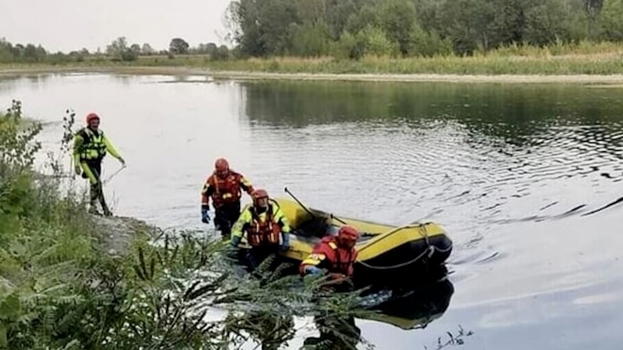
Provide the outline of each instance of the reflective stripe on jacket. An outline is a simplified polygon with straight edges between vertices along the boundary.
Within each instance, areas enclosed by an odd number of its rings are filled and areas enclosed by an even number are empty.
[[[77,146],[79,148],[75,151],[79,154],[80,161],[100,159],[104,157],[107,153],[106,146],[104,142],[104,135],[103,131],[99,130],[96,132],[88,128],[84,128],[77,132],[76,137],[82,138],[83,142]]]
[[[246,233],[248,243],[254,247],[273,245],[280,245],[280,233],[286,234],[289,233],[290,229],[287,219],[280,208],[275,203],[269,203],[269,206],[265,212],[261,213],[257,213],[254,206],[250,206],[244,210],[232,229],[232,237],[241,237]]]
[[[328,236],[323,238],[321,242],[315,246],[311,254],[306,259],[301,262],[300,269],[300,273],[303,274],[306,266],[314,266],[327,269],[329,273],[340,273],[346,276],[352,276],[358,253],[355,248],[350,249],[350,250],[339,247],[335,236]]]
[[[214,208],[218,208],[227,203],[231,203],[239,201],[241,196],[241,189],[244,189],[249,195],[254,191],[252,184],[242,175],[236,172],[230,170],[228,176],[223,179],[214,174],[211,175],[206,181],[202,190],[202,205],[205,206],[209,205],[209,198],[212,198]]]
[[[73,154],[75,163],[94,160],[101,160],[108,152],[117,159],[121,158],[119,154],[101,130],[94,131],[89,128],[83,128],[74,135]]]

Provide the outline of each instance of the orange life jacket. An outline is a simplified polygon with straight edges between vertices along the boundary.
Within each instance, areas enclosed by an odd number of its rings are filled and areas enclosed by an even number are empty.
[[[348,276],[352,276],[354,268],[354,264],[357,258],[358,253],[355,248],[347,249],[342,248],[337,244],[336,237],[332,236],[328,236],[323,238],[320,244],[314,248],[313,253],[316,254],[321,254],[325,255],[326,267],[329,273],[340,273]]]
[[[214,207],[218,208],[227,203],[233,203],[239,201],[241,197],[241,183],[242,175],[230,170],[228,176],[223,179],[214,174],[212,174],[208,180],[209,185],[214,186],[214,191],[211,196],[212,198]]]
[[[273,204],[269,204],[264,220],[261,219],[254,207],[250,208],[252,219],[247,230],[247,239],[250,245],[254,247],[273,245],[278,245],[279,243],[281,228],[280,224],[274,220],[273,209]]]

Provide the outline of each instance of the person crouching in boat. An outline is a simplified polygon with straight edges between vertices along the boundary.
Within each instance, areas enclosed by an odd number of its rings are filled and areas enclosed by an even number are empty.
[[[320,243],[314,247],[313,251],[306,259],[301,262],[300,271],[301,275],[321,275],[328,274],[331,280],[336,284],[340,284],[353,276],[354,264],[358,255],[355,245],[359,237],[359,233],[353,226],[342,226],[339,230],[337,236],[330,236],[324,237]]]
[[[206,224],[210,222],[209,209],[210,198],[212,198],[212,204],[215,210],[214,224],[217,231],[220,231],[224,240],[229,240],[232,226],[240,216],[240,207],[241,189],[251,195],[254,189],[251,183],[241,174],[230,169],[228,161],[223,158],[218,158],[215,162],[215,170],[207,179],[203,187],[201,194],[202,203],[201,206],[201,221]]]
[[[237,248],[244,234],[246,234],[248,242],[251,246],[246,257],[248,267],[250,272],[254,270],[269,256],[289,249],[289,237],[290,227],[287,219],[282,211],[276,203],[269,201],[268,193],[262,189],[255,189],[251,195],[253,200],[253,204],[244,210],[232,228],[231,243],[232,247]]]
[[[350,280],[353,274],[354,266],[357,256],[355,245],[359,237],[359,233],[353,226],[342,226],[338,232],[337,236],[325,236],[320,243],[314,247],[312,253],[300,264],[300,274],[305,275],[329,275],[329,279],[320,290],[326,292],[347,292],[352,290],[352,284]],[[340,315],[333,312],[329,312],[321,316],[315,315],[314,321],[319,332],[320,337],[311,337],[304,340],[305,345],[317,346],[322,343],[326,349],[349,349],[356,350],[360,337],[361,331],[356,325],[353,316]]]

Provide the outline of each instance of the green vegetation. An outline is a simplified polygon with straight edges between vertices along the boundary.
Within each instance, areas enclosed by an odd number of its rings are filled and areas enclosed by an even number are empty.
[[[428,57],[397,57],[368,55],[356,60],[328,57],[276,57],[220,60],[207,55],[177,55],[171,58],[157,55],[139,56],[133,61],[112,60],[99,57],[87,58],[80,62],[67,62],[50,65],[45,63],[25,64],[0,64],[0,72],[5,69],[53,71],[57,69],[93,71],[115,71],[131,73],[191,73],[204,74],[206,70],[230,72],[299,73],[354,74],[481,74],[487,75],[504,74],[559,74],[563,75],[586,74],[623,74],[623,44],[582,42],[575,44],[556,44],[544,47],[511,45],[484,52],[478,51],[469,56],[462,56],[453,54]],[[151,69],[140,70],[144,67]]]
[[[454,55],[427,57],[416,57],[396,58],[384,56],[365,56],[358,60],[342,60],[331,57],[308,58],[280,57],[260,59],[254,58],[244,60],[206,61],[200,57],[177,58],[165,63],[158,59],[144,58],[136,63],[145,66],[160,66],[164,65],[208,68],[217,71],[245,71],[279,73],[394,74],[554,74],[623,74],[623,45],[605,43],[601,44],[582,43],[575,45],[557,45],[541,48],[537,47],[515,46],[504,47],[487,52],[477,52],[468,57]]]
[[[262,57],[273,56],[328,56],[357,59],[367,55],[382,55],[407,57],[445,55],[452,53],[459,55],[469,55],[511,45],[545,46],[558,43],[567,44],[586,40],[594,42],[622,40],[621,21],[623,10],[623,1],[619,0],[397,0],[300,0],[293,1],[278,0],[239,0],[232,2],[228,11],[233,34],[242,56]]]
[[[231,3],[227,15],[231,37],[237,45],[233,48],[213,43],[201,43],[194,47],[181,38],[173,38],[167,50],[156,51],[148,44],[129,44],[124,36],[114,40],[106,49],[106,53],[90,53],[85,49],[67,54],[60,53],[50,54],[41,46],[14,44],[0,39],[0,68],[25,68],[54,66],[81,67],[87,70],[91,67],[189,67],[221,71],[243,71],[281,73],[331,73],[406,74],[413,73],[450,74],[623,74],[623,0],[318,0],[236,0]]]
[[[258,343],[265,349],[275,349],[292,337],[295,331],[292,317],[306,315],[335,315],[349,317],[360,311],[352,308],[358,297],[354,294],[317,298],[316,293],[325,281],[307,278],[302,283],[298,276],[279,278],[280,272],[271,273],[259,269],[260,279],[237,273],[225,260],[221,241],[207,240],[189,232],[166,234],[131,219],[98,217],[87,214],[84,203],[72,189],[60,186],[61,176],[43,176],[32,170],[34,158],[40,147],[36,139],[41,125],[22,126],[21,102],[14,101],[6,113],[0,113],[0,267],[0,349],[209,349],[238,348],[246,341]],[[126,249],[110,255],[110,235],[119,240],[124,230],[135,237]],[[61,150],[68,150],[74,115],[68,111]],[[55,175],[62,175],[58,160],[51,160]]]

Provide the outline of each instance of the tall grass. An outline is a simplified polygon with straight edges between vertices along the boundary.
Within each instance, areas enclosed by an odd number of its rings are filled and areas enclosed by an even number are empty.
[[[366,56],[358,60],[342,59],[329,56],[321,57],[279,57],[215,60],[205,55],[180,55],[170,59],[166,56],[142,56],[132,62],[116,62],[100,57],[87,58],[82,62],[60,63],[56,66],[68,69],[98,70],[98,68],[111,69],[122,67],[130,69],[141,67],[169,67],[202,69],[216,71],[260,72],[273,73],[344,74],[480,74],[488,75],[509,74],[547,75],[556,74],[566,75],[577,74],[623,74],[623,43],[581,41],[577,43],[556,43],[544,47],[514,44],[487,51],[476,51],[472,56],[461,56],[452,54],[429,57],[418,56],[412,57]],[[31,69],[50,67],[48,64],[10,65],[0,65],[0,69],[22,68]]]
[[[623,43],[581,41],[577,43],[564,44],[560,42],[545,47],[515,44],[487,51],[478,51],[470,56],[461,56],[453,54],[424,57],[420,56],[399,58],[387,56],[366,56],[358,60],[340,59],[328,56],[307,58],[303,57],[286,57],[256,58],[216,61],[200,55],[177,57],[173,59],[164,59],[157,57],[142,57],[131,65],[146,66],[177,66],[203,68],[219,71],[240,71],[277,73],[378,74],[623,74]]]

